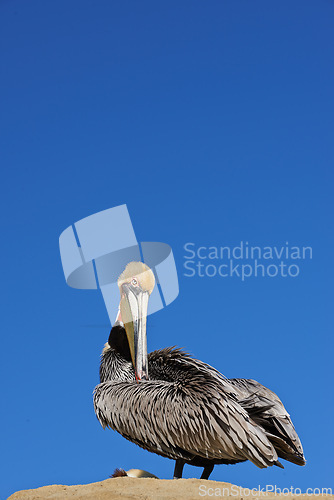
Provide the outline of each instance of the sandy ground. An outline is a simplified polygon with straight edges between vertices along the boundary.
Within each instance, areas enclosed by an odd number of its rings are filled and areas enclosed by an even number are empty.
[[[81,499],[90,500],[112,500],[116,499],[125,500],[166,500],[174,499],[191,500],[228,497],[232,500],[252,500],[256,499],[275,500],[334,500],[334,495],[319,496],[313,495],[285,495],[263,494],[257,495],[227,483],[194,479],[167,480],[121,477],[85,485],[77,485],[73,486],[59,485],[46,486],[31,490],[22,490],[11,495],[8,500],[51,500],[70,499],[77,500]]]

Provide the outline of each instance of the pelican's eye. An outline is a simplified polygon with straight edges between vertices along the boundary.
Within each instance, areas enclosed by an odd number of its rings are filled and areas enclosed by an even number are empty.
[[[131,282],[131,283],[133,286],[137,286],[138,284],[138,280],[135,278],[133,278]]]

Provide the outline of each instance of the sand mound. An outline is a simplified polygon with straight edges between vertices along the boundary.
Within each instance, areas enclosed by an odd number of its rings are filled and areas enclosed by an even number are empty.
[[[231,500],[252,500],[264,498],[266,500],[278,500],[281,496],[281,500],[319,500],[319,496],[313,495],[283,495],[265,494],[257,495],[247,489],[243,492],[241,488],[227,483],[194,479],[165,480],[153,479],[141,479],[126,477],[121,477],[90,484],[70,486],[60,485],[45,486],[37,489],[19,491],[10,496],[8,500],[61,500],[65,499],[80,500],[113,500],[117,499],[124,500],[168,500],[175,499],[190,500],[204,498],[220,498],[229,496]],[[324,500],[334,500],[334,495],[326,495]]]

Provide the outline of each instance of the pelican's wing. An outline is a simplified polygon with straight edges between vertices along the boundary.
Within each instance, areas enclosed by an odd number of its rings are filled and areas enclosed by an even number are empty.
[[[279,397],[273,392],[256,381],[248,379],[228,379],[213,367],[199,360],[193,358],[188,354],[179,349],[168,348],[166,349],[155,351],[149,355],[149,360],[153,360],[153,367],[157,360],[165,360],[167,352],[181,364],[191,366],[200,371],[210,374],[229,397],[236,400],[248,414],[254,423],[262,427],[267,436],[274,446],[278,454],[278,456],[299,465],[305,465],[305,460],[301,443],[289,415]],[[168,363],[164,362],[162,364],[168,366]],[[161,365],[158,370],[161,371]]]
[[[299,465],[305,465],[305,460],[302,445],[289,415],[279,397],[273,392],[256,381],[248,379],[229,379],[229,382],[239,390],[242,394],[242,399],[239,399],[239,403],[246,410],[253,420],[264,428],[270,441],[272,441],[277,451],[279,457],[283,458]]]
[[[98,385],[95,389],[94,400],[95,412],[102,426],[116,430],[128,439],[145,448],[173,459],[182,457],[189,461],[196,456],[209,459],[224,460],[244,460],[248,459],[261,468],[275,464],[277,460],[277,453],[262,428],[253,422],[245,409],[241,407],[235,399],[229,396],[210,373],[205,373],[193,366],[185,368],[182,363],[178,366],[177,359],[171,359],[165,365],[165,372],[161,371],[159,380],[119,382],[106,382]],[[150,354],[149,372],[153,371],[152,356]],[[170,381],[172,368],[176,381]]]

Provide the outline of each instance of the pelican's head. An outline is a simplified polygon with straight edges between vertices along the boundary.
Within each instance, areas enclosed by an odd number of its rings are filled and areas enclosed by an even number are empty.
[[[121,297],[120,306],[120,312],[121,320],[124,324],[129,344],[131,356],[137,379],[148,379],[147,356],[147,350],[146,327],[148,300],[155,286],[155,280],[153,272],[148,266],[141,262],[130,262],[120,276],[118,282]]]

